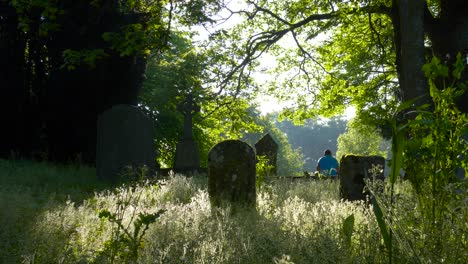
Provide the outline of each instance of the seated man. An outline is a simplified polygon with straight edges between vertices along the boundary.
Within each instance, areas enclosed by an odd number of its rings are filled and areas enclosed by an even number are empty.
[[[338,175],[339,169],[339,165],[337,160],[332,156],[331,151],[327,149],[324,154],[325,155],[318,160],[317,170],[320,174],[334,178]]]

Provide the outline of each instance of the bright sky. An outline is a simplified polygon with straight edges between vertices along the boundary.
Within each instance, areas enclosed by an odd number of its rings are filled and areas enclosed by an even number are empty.
[[[271,96],[268,96],[264,95],[258,98],[259,109],[263,115],[273,112],[278,111],[290,105],[286,102],[281,102],[277,99]],[[350,120],[356,116],[356,110],[354,106],[350,106],[345,109],[345,110],[343,114],[346,118],[346,119]]]

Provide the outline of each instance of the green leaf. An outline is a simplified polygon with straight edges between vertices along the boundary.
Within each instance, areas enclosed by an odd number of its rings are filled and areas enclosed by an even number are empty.
[[[383,214],[381,209],[377,201],[374,196],[373,197],[372,195],[371,200],[373,207],[373,211],[375,216],[382,236],[384,241],[385,246],[390,252],[391,246],[391,240],[387,225],[386,224],[383,218]]]
[[[416,101],[421,99],[422,97],[423,96],[419,96],[417,97],[412,99],[404,102],[399,105],[396,111],[398,113],[402,111],[406,110],[412,107],[416,102]]]
[[[99,212],[99,216],[98,214],[99,218],[103,219],[101,218],[110,218],[112,214],[107,210],[102,210]]]
[[[347,245],[350,247],[351,245],[351,240],[354,229],[354,220],[355,222],[354,214],[352,214],[346,218],[343,223],[342,230],[345,236],[345,240]]]
[[[392,152],[391,169],[390,180],[391,184],[394,184],[399,174],[399,171],[402,165],[403,159],[403,151],[406,139],[405,138],[405,134],[406,130],[402,130],[397,132],[397,133],[393,135],[392,144]]]
[[[464,69],[464,64],[463,59],[461,55],[461,53],[458,53],[456,57],[456,61],[454,65],[454,69],[452,72],[452,76],[456,79],[460,79],[461,77],[461,75]]]

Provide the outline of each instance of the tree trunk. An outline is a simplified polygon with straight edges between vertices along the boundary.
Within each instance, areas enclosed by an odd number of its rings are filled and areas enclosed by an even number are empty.
[[[429,100],[427,82],[422,71],[422,68],[425,62],[424,53],[424,8],[425,4],[424,0],[393,0],[393,19],[396,47],[396,63],[400,87],[400,96],[403,102],[416,99],[415,105],[420,105]]]
[[[15,9],[9,5],[9,1],[5,0],[0,0],[0,84],[1,88],[0,101],[0,117],[1,122],[0,137],[0,158],[8,158],[13,154],[21,155],[21,153],[30,152],[31,134],[28,126],[30,105],[28,103],[28,92],[24,86],[25,74],[25,39],[19,28],[19,19]]]
[[[462,57],[466,59],[468,55],[468,1],[464,0],[442,0],[440,13],[438,17],[434,18],[427,8],[425,8],[425,30],[432,43],[432,48],[434,55],[438,57],[444,63],[450,67],[455,63],[457,53],[461,53]],[[459,98],[458,106],[463,112],[468,113],[468,92],[467,92]],[[465,60],[465,69],[460,80],[463,82],[468,80],[468,68]],[[451,79],[446,83],[451,83]]]
[[[137,104],[138,94],[146,64],[146,59],[133,56],[121,57],[119,53],[110,49],[110,44],[105,42],[102,37],[103,32],[119,32],[123,25],[141,22],[138,14],[122,14],[113,1],[107,1],[100,6],[90,5],[88,0],[62,0],[52,4],[62,11],[54,21],[61,26],[59,30],[49,32],[47,36],[39,34],[42,23],[48,23],[41,15],[42,8],[28,2],[23,3],[27,11],[20,15],[8,0],[0,0],[0,85],[3,89],[0,95],[0,122],[3,126],[0,130],[0,158],[9,158],[11,152],[17,152],[21,158],[46,158],[51,161],[64,162],[72,161],[79,158],[81,162],[95,163],[96,129],[97,115],[114,104]],[[63,52],[68,49],[77,51],[86,50],[103,49],[109,56],[97,61],[94,68],[87,65],[78,65],[75,70],[70,71],[61,67],[64,63]],[[25,32],[19,28],[19,15],[26,17],[29,29]]]
[[[130,21],[116,9],[98,8],[89,5],[87,1],[72,1],[62,1],[62,6],[67,12],[67,16],[59,17],[62,30],[53,34],[54,38],[49,45],[54,51],[57,57],[57,63],[51,71],[48,86],[48,95],[46,99],[47,113],[47,130],[48,140],[51,150],[51,158],[56,161],[64,162],[79,158],[82,162],[91,163],[95,162],[97,118],[100,113],[116,104],[137,104],[138,93],[145,67],[145,60],[136,58],[132,56],[121,57],[119,53],[109,49],[109,44],[104,41],[101,35],[105,32],[118,32],[123,25],[139,22],[134,20]],[[72,71],[60,68],[63,61],[61,55],[65,49],[82,50],[104,49],[108,56],[97,61],[94,67],[83,64],[79,65]]]

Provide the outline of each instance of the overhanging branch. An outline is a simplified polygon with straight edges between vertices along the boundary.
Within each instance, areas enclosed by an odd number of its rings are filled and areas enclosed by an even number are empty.
[[[377,6],[369,6],[358,8],[354,8],[334,10],[328,13],[318,14],[313,14],[298,22],[294,23],[288,21],[269,9],[263,7],[252,1],[247,1],[256,8],[252,12],[243,10],[235,12],[241,14],[247,14],[249,19],[253,19],[262,12],[275,20],[280,22],[279,29],[258,33],[250,36],[245,45],[245,56],[239,64],[233,66],[220,83],[219,89],[214,95],[214,97],[221,95],[235,74],[239,74],[236,79],[236,91],[234,94],[234,98],[239,94],[242,82],[242,76],[247,66],[253,61],[257,59],[287,34],[291,32],[298,47],[303,55],[313,61],[323,69],[327,73],[331,75],[322,65],[305,50],[298,40],[296,34],[295,30],[305,26],[315,21],[319,21],[336,19],[345,15],[374,13],[391,15],[392,8],[383,5]],[[232,14],[234,11],[229,10]],[[328,25],[332,26],[333,22]]]

